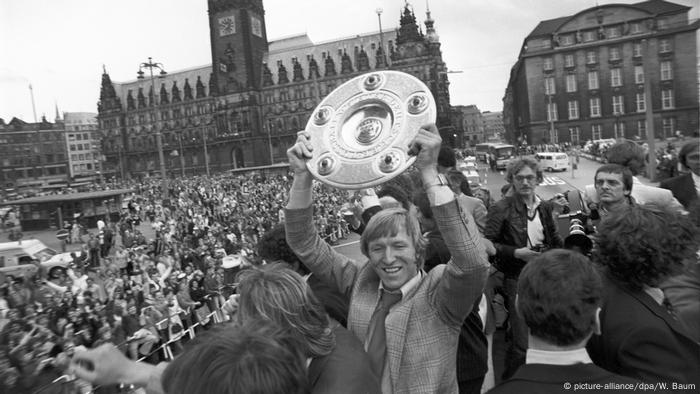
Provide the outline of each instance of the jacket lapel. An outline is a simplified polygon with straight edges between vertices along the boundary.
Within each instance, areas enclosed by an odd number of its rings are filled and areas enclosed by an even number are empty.
[[[411,313],[413,302],[410,301],[415,292],[418,285],[391,310],[386,320],[386,331],[387,355],[389,362],[391,381],[393,387],[398,387],[398,376],[403,352],[405,345],[405,337],[408,323]]]
[[[655,315],[661,319],[674,331],[678,334],[693,342],[696,342],[689,335],[686,328],[681,322],[677,320],[668,312],[664,306],[660,305],[650,296],[643,291],[632,292],[622,286],[622,290],[623,290],[637,300]]]

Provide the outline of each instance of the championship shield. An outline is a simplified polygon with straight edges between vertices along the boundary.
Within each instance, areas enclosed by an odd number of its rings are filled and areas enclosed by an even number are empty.
[[[308,169],[317,180],[334,187],[344,189],[359,189],[372,187],[383,183],[400,174],[414,163],[416,157],[409,155],[409,144],[416,136],[420,127],[436,121],[436,108],[435,101],[428,87],[414,76],[399,71],[377,71],[353,78],[334,90],[316,107],[305,128],[311,136],[310,141],[313,147],[313,158],[307,162]]]

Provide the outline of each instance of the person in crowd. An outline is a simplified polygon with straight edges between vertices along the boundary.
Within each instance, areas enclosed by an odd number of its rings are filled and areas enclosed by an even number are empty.
[[[660,184],[660,187],[671,191],[676,199],[688,210],[694,205],[700,204],[700,144],[697,142],[688,142],[681,149],[678,156],[679,161],[687,173],[676,177],[663,180]]]
[[[489,210],[484,236],[493,243],[496,250],[494,265],[504,274],[503,285],[504,296],[509,315],[510,342],[507,349],[506,366],[502,377],[507,380],[525,361],[525,354],[527,346],[527,328],[515,311],[518,277],[523,267],[532,259],[538,256],[545,250],[561,247],[563,243],[553,219],[553,203],[541,200],[535,193],[536,187],[543,179],[542,171],[535,160],[528,158],[524,158],[511,162],[506,172],[506,181],[512,185],[512,194],[495,203]]]
[[[481,199],[472,196],[466,176],[457,170],[451,170],[447,172],[447,177],[450,183],[451,188],[455,194],[456,198],[462,209],[472,215],[478,228],[479,233],[482,235],[485,229],[487,214],[488,212]]]
[[[664,382],[700,386],[700,346],[689,333],[687,327],[679,320],[659,286],[664,280],[682,271],[686,260],[697,253],[700,243],[700,233],[689,218],[666,206],[645,205],[631,207],[613,213],[602,221],[597,231],[605,236],[598,237],[593,259],[604,269],[605,290],[600,317],[601,333],[592,337],[588,344],[588,351],[596,364],[609,371],[650,383]]]
[[[555,249],[546,252],[530,261],[522,270],[518,283],[517,311],[529,329],[526,363],[519,368],[512,377],[490,390],[490,394],[529,394],[560,393],[566,389],[565,384],[581,384],[585,383],[606,385],[612,383],[621,384],[630,383],[634,386],[637,381],[607,371],[594,364],[587,352],[585,346],[591,336],[600,332],[599,314],[603,297],[602,280],[594,264],[585,256],[569,250]],[[602,393],[602,389],[595,392]]]
[[[645,185],[636,177],[643,172],[645,167],[646,155],[643,148],[633,141],[628,140],[624,140],[609,147],[605,154],[608,164],[617,164],[628,168],[633,176],[633,183],[631,197],[639,204],[653,203],[659,205],[668,206],[675,210],[683,211],[683,207],[673,195],[670,191],[656,187]],[[584,201],[590,207],[591,203],[595,207],[599,202],[597,198],[596,188],[595,184],[585,186],[584,191]]]
[[[605,164],[598,168],[594,176],[594,181],[596,194],[597,204],[591,204],[588,206],[591,212],[590,216],[595,224],[612,212],[620,210],[635,205],[635,200],[631,196],[634,186],[632,173],[628,168],[617,164]]]
[[[453,149],[447,146],[442,146],[440,149],[437,160],[437,168],[439,173],[443,174],[447,174],[450,170],[455,169],[457,164],[456,157],[455,153]]]
[[[422,270],[426,240],[421,234],[417,218],[402,208],[383,209],[372,217],[362,235],[360,245],[362,252],[370,261],[360,265],[335,251],[322,241],[312,224],[312,178],[304,162],[313,156],[309,133],[299,132],[296,144],[287,151],[294,178],[285,216],[287,242],[301,260],[312,272],[333,285],[350,299],[349,328],[364,343],[370,358],[372,371],[380,378],[382,392],[442,392],[457,392],[456,367],[456,346],[461,325],[482,292],[488,269],[484,248],[477,233],[470,233],[466,225],[470,219],[460,215],[458,206],[444,176],[438,173],[437,161],[441,140],[436,127],[432,125],[420,129],[410,148],[418,152],[415,163],[429,196],[434,215],[452,257],[448,264],[439,266],[427,273]]]
[[[146,387],[149,394],[196,394],[223,393],[300,394],[307,393],[309,388],[303,341],[288,328],[280,327],[268,320],[254,320],[242,325],[228,324],[206,333],[191,343],[186,351],[171,363],[162,363],[157,366],[129,360],[111,344],[105,344],[93,350],[77,350],[71,360],[69,371],[79,377],[100,385],[123,384]]]

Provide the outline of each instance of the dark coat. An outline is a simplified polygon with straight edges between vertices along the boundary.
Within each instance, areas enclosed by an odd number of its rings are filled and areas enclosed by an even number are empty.
[[[517,277],[527,262],[514,257],[514,250],[527,246],[528,242],[527,229],[528,225],[527,208],[524,202],[517,196],[509,196],[497,202],[491,206],[488,213],[486,227],[484,236],[493,242],[496,249],[495,263],[496,267],[507,276]],[[563,241],[558,233],[553,216],[553,203],[542,200],[537,209],[543,226],[545,239],[544,244],[549,249],[563,247]]]
[[[666,179],[660,183],[659,187],[670,190],[678,201],[687,209],[694,203],[695,203],[699,200],[696,187],[693,179],[691,173],[687,173],[673,178]]]
[[[540,364],[525,364],[519,368],[512,377],[490,390],[487,394],[559,394],[569,392],[574,392],[573,384],[599,384],[603,387],[599,390],[584,389],[586,393],[615,393],[628,391],[614,385],[621,384],[631,384],[629,391],[633,391],[637,381],[629,378],[611,373],[593,364],[556,365]],[[566,387],[567,382],[572,386]]]
[[[693,383],[700,388],[700,344],[694,341],[683,325],[670,314],[664,306],[658,304],[652,297],[642,290],[636,291],[627,288],[608,276],[605,280],[605,292],[600,318],[602,335],[594,335],[590,340],[587,347],[589,353],[595,364],[609,371],[650,383],[660,382]]]

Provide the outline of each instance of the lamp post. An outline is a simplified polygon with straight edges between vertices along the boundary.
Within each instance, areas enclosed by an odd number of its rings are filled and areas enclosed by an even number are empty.
[[[202,135],[204,148],[204,152],[205,168],[207,177],[211,176],[210,175],[209,161],[208,154],[208,150],[206,136],[205,130],[206,129],[202,128]]]
[[[383,9],[378,7],[375,11],[378,17],[379,30],[380,36],[380,45],[381,51],[385,66],[386,66],[386,58],[384,44],[383,34],[381,20],[381,15],[383,11]]]
[[[149,57],[148,62],[140,63],[137,79],[144,79],[144,68],[148,68],[149,70],[151,85],[151,89],[153,93],[154,103],[154,109],[158,108],[157,96],[155,88],[153,70],[154,68],[160,70],[159,74],[159,78],[163,78],[167,73],[164,69],[162,63],[153,62],[151,57]],[[154,126],[157,146],[159,157],[162,182],[162,197],[167,198],[167,180],[165,166],[165,162],[162,143],[162,135],[157,126],[157,120]],[[155,118],[157,119],[157,110]]]

